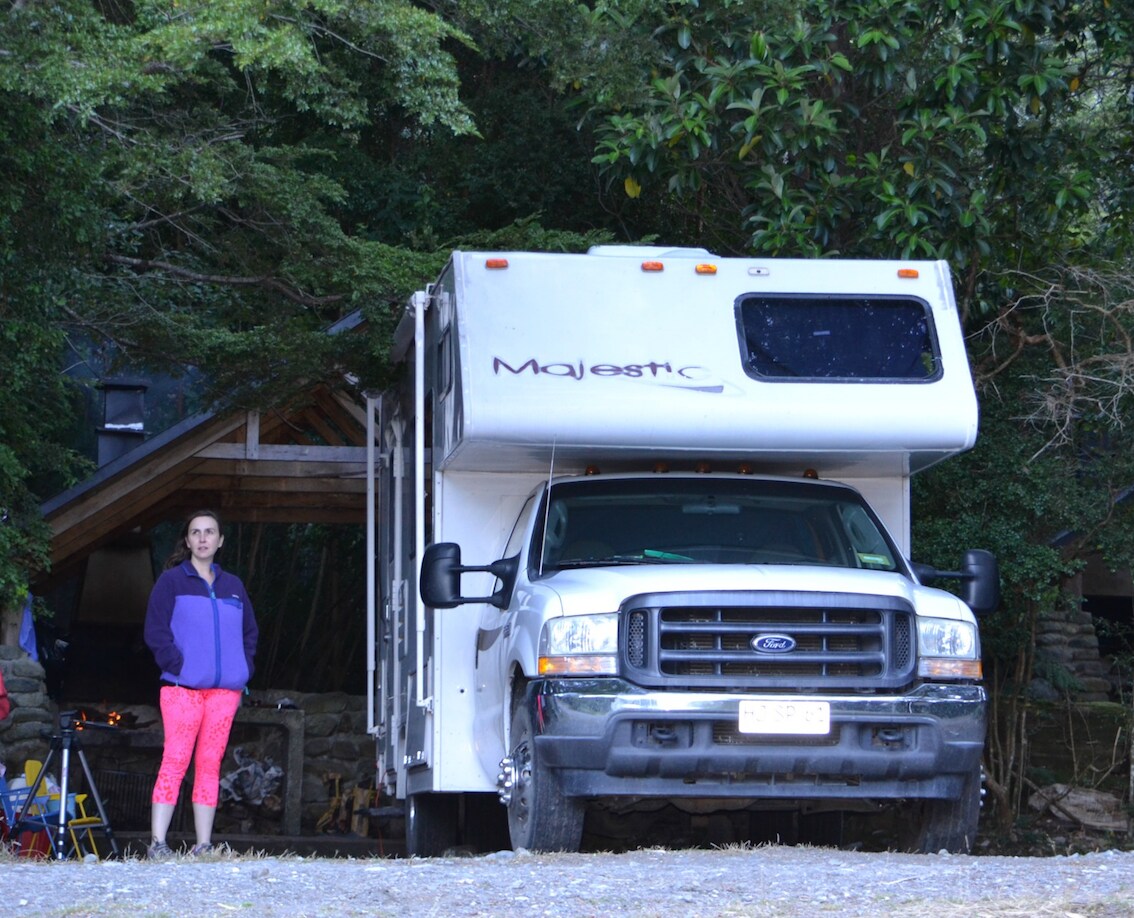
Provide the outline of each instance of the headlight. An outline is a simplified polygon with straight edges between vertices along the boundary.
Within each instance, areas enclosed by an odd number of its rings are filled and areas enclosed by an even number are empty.
[[[574,616],[554,619],[545,624],[541,635],[539,651],[539,672],[544,675],[588,675],[617,673],[618,613],[603,614]]]
[[[971,623],[959,620],[928,618],[919,618],[917,620],[919,656],[918,675],[924,677],[978,679],[982,678],[979,641],[976,627]]]

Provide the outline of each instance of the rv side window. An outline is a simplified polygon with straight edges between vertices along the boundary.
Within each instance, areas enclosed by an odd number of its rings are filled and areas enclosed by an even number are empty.
[[[502,557],[509,558],[519,553],[521,549],[535,495],[531,494],[526,500],[513,526]]]
[[[905,297],[749,294],[741,297],[735,304],[744,370],[751,377],[763,380],[930,381],[941,375],[940,359],[930,311],[924,300]]]
[[[841,520],[858,565],[865,568],[892,571],[898,568],[893,553],[879,530],[864,508],[851,504],[841,504],[838,509]]]
[[[453,364],[451,327],[444,329],[437,347],[437,390],[440,398],[444,398],[452,389],[453,373]]]

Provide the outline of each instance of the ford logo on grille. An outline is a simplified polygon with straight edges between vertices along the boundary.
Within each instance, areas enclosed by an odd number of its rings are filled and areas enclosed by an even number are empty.
[[[750,644],[755,651],[762,653],[779,654],[788,653],[796,648],[796,640],[790,636],[782,634],[760,634],[751,639]]]

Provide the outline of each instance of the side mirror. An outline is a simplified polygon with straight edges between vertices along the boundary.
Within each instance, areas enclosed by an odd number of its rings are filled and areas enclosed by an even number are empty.
[[[991,613],[1000,604],[1000,577],[997,559],[990,551],[979,549],[971,549],[965,552],[962,563],[963,598],[976,615]]]
[[[437,543],[426,548],[423,558],[419,583],[421,598],[426,605],[436,608],[453,608],[460,604],[459,568],[460,564],[460,546],[454,543]]]
[[[962,580],[962,598],[977,616],[994,611],[1000,602],[1000,579],[998,561],[990,551],[979,549],[970,549],[964,553],[961,572],[940,571],[930,565],[913,563],[912,568],[920,580],[943,578]]]
[[[421,598],[426,605],[436,608],[451,608],[468,603],[485,603],[505,609],[510,599],[519,563],[519,555],[506,559],[501,559],[484,566],[462,566],[460,546],[455,543],[436,543],[427,548],[423,556],[419,586]],[[502,584],[499,590],[487,597],[463,597],[460,590],[460,575],[467,572],[488,572],[500,579]]]

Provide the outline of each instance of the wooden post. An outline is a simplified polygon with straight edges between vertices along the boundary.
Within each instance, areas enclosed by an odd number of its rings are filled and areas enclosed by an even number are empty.
[[[22,606],[18,608],[5,606],[0,609],[0,645],[9,645],[18,646],[23,610]]]

